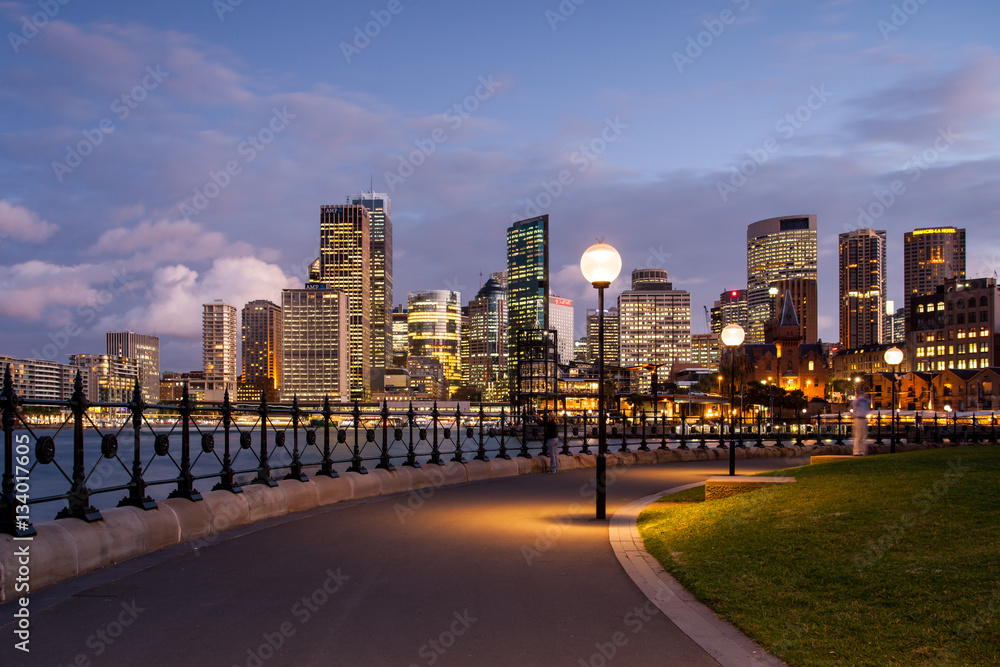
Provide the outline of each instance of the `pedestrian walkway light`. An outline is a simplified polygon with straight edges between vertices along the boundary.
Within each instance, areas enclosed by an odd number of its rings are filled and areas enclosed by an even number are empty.
[[[902,362],[904,355],[902,351],[894,346],[885,351],[884,358],[887,364],[893,367],[892,382],[892,420],[890,449],[891,453],[895,453],[895,448],[897,436],[896,432],[897,408],[897,403],[898,365]]]
[[[730,357],[730,425],[731,429],[730,458],[730,475],[735,475],[735,417],[734,413],[735,399],[735,372],[736,348],[743,343],[745,336],[743,328],[738,324],[732,323],[723,328],[721,335],[723,344],[729,349]]]

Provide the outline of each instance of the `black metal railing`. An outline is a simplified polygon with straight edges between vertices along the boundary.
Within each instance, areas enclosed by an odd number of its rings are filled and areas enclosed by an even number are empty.
[[[16,395],[8,367],[0,394],[4,448],[4,465],[0,501],[0,533],[27,536],[34,533],[30,518],[52,518],[40,509],[62,504],[55,518],[73,517],[89,522],[101,520],[100,506],[132,506],[147,510],[157,507],[156,498],[184,498],[198,502],[206,480],[213,482],[212,489],[241,493],[245,484],[277,485],[279,480],[308,481],[309,475],[337,477],[340,471],[367,474],[370,468],[390,470],[397,468],[546,454],[543,422],[548,413],[530,413],[526,405],[472,404],[469,409],[407,406],[405,410],[391,410],[387,404],[333,404],[327,399],[321,405],[268,404],[262,393],[259,404],[232,403],[227,395],[222,403],[196,403],[186,392],[176,405],[149,405],[144,403],[138,381],[127,403],[91,403],[84,394],[82,379],[78,373],[72,397],[66,402],[22,399]],[[704,415],[681,418],[641,412],[608,418],[607,451],[763,447],[790,444],[842,444],[852,436],[850,414],[821,415],[774,422],[757,415],[712,421]],[[897,415],[896,441],[997,442],[996,413],[935,415],[931,419]],[[558,412],[563,454],[595,452],[598,438],[597,417],[590,412]],[[889,413],[872,413],[873,435],[879,440],[893,432]]]

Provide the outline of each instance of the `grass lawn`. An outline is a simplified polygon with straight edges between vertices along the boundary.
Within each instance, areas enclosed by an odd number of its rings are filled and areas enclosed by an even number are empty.
[[[648,551],[696,597],[790,665],[1000,665],[1000,447],[961,447],[861,458],[785,470],[767,474],[796,477],[797,482],[706,503],[702,487],[667,496],[641,513],[638,524]]]

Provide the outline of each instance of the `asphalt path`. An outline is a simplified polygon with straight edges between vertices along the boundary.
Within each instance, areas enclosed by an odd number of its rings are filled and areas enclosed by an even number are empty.
[[[0,627],[0,665],[135,665],[162,666],[195,665],[261,667],[275,665],[520,665],[717,665],[715,661],[657,610],[624,573],[609,544],[608,522],[594,520],[594,469],[530,475],[436,488],[326,507],[261,523],[136,558],[33,593],[30,654],[14,650],[13,622]],[[608,515],[637,498],[728,471],[727,461],[643,465],[609,469]],[[747,459],[739,461],[739,472],[771,470],[806,463],[805,459]],[[12,618],[14,606],[0,604],[0,624]]]

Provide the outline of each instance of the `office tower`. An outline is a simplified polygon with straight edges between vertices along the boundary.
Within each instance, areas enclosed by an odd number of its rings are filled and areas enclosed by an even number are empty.
[[[434,357],[440,362],[444,378],[449,392],[454,391],[461,383],[460,335],[461,301],[460,293],[446,290],[430,290],[408,292],[408,357]]]
[[[113,356],[124,357],[138,360],[143,401],[149,404],[155,404],[159,402],[159,386],[160,380],[159,357],[159,338],[151,335],[145,335],[126,331],[124,332],[107,332],[106,337],[106,353]]]
[[[205,375],[205,389],[204,400],[210,402],[221,402],[228,390],[232,401],[236,396],[238,372],[237,363],[237,308],[220,300],[216,300],[212,303],[203,305],[203,368]]]
[[[627,368],[649,364],[663,367],[662,376],[667,377],[672,366],[676,363],[689,363],[691,355],[691,309],[690,294],[683,290],[674,290],[668,279],[668,271],[661,269],[637,269],[632,272],[631,289],[622,292],[618,298],[620,365]]]
[[[605,308],[604,317],[604,362],[606,366],[618,366],[620,357],[619,336],[619,312],[617,307]],[[596,363],[598,356],[599,332],[599,311],[595,309],[587,309],[587,341],[588,361]]]
[[[369,400],[371,392],[372,309],[370,215],[367,208],[361,205],[325,205],[321,207],[320,238],[319,279],[316,284],[343,291],[347,296],[349,311],[350,377],[352,399]]]
[[[714,370],[718,370],[720,342],[718,334],[712,333],[704,334],[692,334],[691,339],[691,363],[700,368],[704,368]]]
[[[800,335],[803,344],[815,344],[818,338],[817,282],[811,279],[789,279],[777,281],[769,291],[773,299],[772,306],[773,312],[780,313],[783,308],[785,294],[789,294],[800,326]],[[772,320],[777,323],[777,317]]]
[[[469,305],[469,357],[463,364],[469,368],[469,384],[482,390],[483,400],[490,401],[506,401],[508,396],[507,367],[507,310],[506,293],[501,287],[499,281],[491,277],[482,287]]]
[[[885,303],[886,297],[886,232],[882,230],[861,229],[839,234],[839,248],[840,342],[844,349],[854,349],[864,346],[882,343],[886,335]]]
[[[997,346],[1000,341],[997,327],[998,321],[997,308],[1000,303],[1000,291],[995,278],[960,279],[946,278],[933,295],[912,297],[907,350],[911,369],[918,371],[929,371],[981,369],[998,365]]]
[[[470,324],[469,307],[465,306],[461,308],[460,323],[460,365],[461,385],[466,387],[470,386],[469,373],[470,370],[468,364],[470,344]]]
[[[303,402],[319,403],[327,396],[332,402],[346,401],[351,397],[350,354],[350,318],[347,294],[341,290],[317,284],[301,289],[283,289],[281,310],[283,335],[281,393],[283,402],[290,402],[294,397]]]
[[[518,341],[526,338],[518,335],[518,331],[549,330],[548,308],[549,302],[549,290],[548,215],[537,217],[517,222],[507,229],[507,283],[509,380],[513,384],[518,375],[517,369],[520,359],[517,348]]]
[[[574,316],[573,301],[550,294],[549,301],[549,327],[557,332],[557,346],[558,364],[569,364],[573,359]]]
[[[392,326],[393,272],[393,232],[391,220],[391,203],[387,193],[369,192],[350,196],[351,204],[364,206],[369,212],[370,222],[370,252],[372,328],[371,353],[371,371],[373,380],[372,389],[376,391],[383,391],[384,384],[381,379],[387,366],[392,363]]]
[[[897,344],[906,342],[906,321],[905,308],[894,309],[894,301],[887,301],[886,313],[890,320],[890,325],[891,337],[887,342]]]
[[[396,368],[406,368],[406,357],[408,353],[408,337],[407,310],[404,305],[400,304],[392,310],[392,365]]]
[[[262,391],[270,395],[268,401],[277,400],[281,388],[282,372],[282,364],[283,324],[281,307],[267,300],[256,300],[247,303],[242,310],[242,366],[241,383],[247,390],[249,398],[259,399]]]
[[[588,347],[588,340],[587,335],[574,341],[574,361],[578,364],[584,364],[589,362]]]
[[[710,323],[712,333],[719,335],[724,327],[730,324],[739,324],[744,330],[748,330],[747,289],[728,290],[720,294],[719,300],[715,301],[711,313],[711,319]]]
[[[779,281],[799,278],[817,281],[817,215],[773,218],[759,221],[747,226],[747,306],[748,310],[747,343],[763,343],[765,339],[764,330],[767,323],[777,315],[773,310],[773,300],[769,290]]]
[[[937,289],[947,278],[964,279],[966,275],[966,230],[952,227],[918,229],[904,233],[904,308],[909,315],[909,304],[912,297],[936,294]]]
[[[435,356],[422,356],[410,355],[408,359],[407,366],[410,388],[418,397],[425,397],[431,399],[443,399],[448,397],[448,384],[444,376],[444,368],[440,359]]]
[[[116,402],[121,403],[131,401],[136,380],[140,378],[139,359],[107,354],[75,354],[69,356],[69,365],[73,371],[80,368],[84,383],[84,393],[90,402]]]

